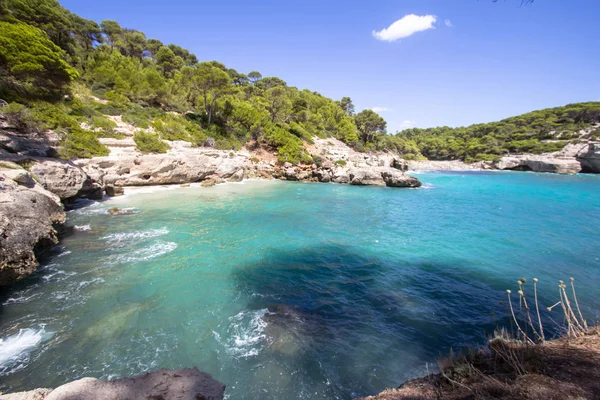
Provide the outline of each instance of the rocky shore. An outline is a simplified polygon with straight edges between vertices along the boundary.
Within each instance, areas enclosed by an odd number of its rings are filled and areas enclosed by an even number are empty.
[[[54,389],[36,389],[31,391],[0,395],[0,400],[124,400],[128,399],[153,400],[223,400],[225,385],[213,379],[211,375],[201,372],[195,368],[187,368],[173,371],[169,370],[161,370],[134,377],[105,381],[92,378],[85,378],[71,382]]]

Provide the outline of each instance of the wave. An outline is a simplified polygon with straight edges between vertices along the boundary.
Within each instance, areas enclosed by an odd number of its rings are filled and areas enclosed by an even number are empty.
[[[90,223],[85,225],[78,225],[74,226],[74,229],[77,231],[90,231],[91,229]]]
[[[131,252],[127,254],[118,255],[113,259],[117,263],[129,263],[143,261],[147,260],[169,253],[173,251],[177,248],[177,243],[171,242],[157,241],[150,246]]]
[[[101,238],[112,244],[116,244],[120,243],[127,242],[134,240],[140,240],[152,238],[168,234],[169,230],[165,227],[158,229],[152,229],[145,231],[139,231],[124,233],[117,233],[108,235]]]
[[[227,330],[227,336],[224,341],[217,332],[213,331],[213,334],[218,342],[225,347],[227,353],[236,358],[246,358],[258,355],[267,340],[266,330],[267,324],[263,317],[268,313],[268,309],[262,309],[258,310],[245,310],[229,318],[230,324]]]
[[[16,297],[11,297],[2,303],[3,307],[11,304],[20,304],[27,303],[28,301],[40,296],[40,293],[38,293],[28,296],[23,295]]]
[[[0,375],[9,374],[14,372],[24,367],[28,360],[30,352],[44,340],[46,333],[44,327],[37,329],[29,328],[20,330],[18,334],[6,338],[0,339]]]

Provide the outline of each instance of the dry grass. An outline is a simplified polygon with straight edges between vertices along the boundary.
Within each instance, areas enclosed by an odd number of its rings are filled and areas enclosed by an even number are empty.
[[[511,291],[507,290],[509,308],[515,334],[510,334],[504,329],[497,331],[489,341],[487,347],[482,349],[471,349],[467,353],[456,355],[451,352],[449,356],[438,360],[439,373],[407,382],[398,388],[385,391],[376,396],[368,397],[364,400],[481,400],[493,399],[546,400],[587,400],[600,399],[600,328],[588,326],[579,308],[573,278],[570,279],[570,291],[562,280],[558,285],[560,301],[544,310],[539,306],[537,298],[537,279],[533,280],[533,301],[529,302],[525,288],[527,281],[523,278],[518,281],[518,303],[512,301]],[[555,308],[561,310],[564,321],[563,337],[550,341],[546,340],[541,316],[542,312],[556,312]]]

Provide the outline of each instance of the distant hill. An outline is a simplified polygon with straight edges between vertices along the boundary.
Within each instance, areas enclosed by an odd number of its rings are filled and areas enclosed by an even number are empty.
[[[468,162],[486,160],[490,161],[506,154],[532,153],[536,154],[560,150],[570,141],[596,140],[600,138],[600,102],[586,102],[535,111],[496,122],[477,124],[459,128],[441,127],[423,129],[415,128],[402,131],[395,136],[397,141],[405,143],[417,149],[418,153],[411,153],[412,157],[423,156],[431,160],[463,160]]]

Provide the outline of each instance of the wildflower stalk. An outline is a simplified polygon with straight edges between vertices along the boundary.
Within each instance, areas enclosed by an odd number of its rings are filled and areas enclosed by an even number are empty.
[[[578,313],[582,321],[584,327],[587,332],[588,328],[587,323],[582,314],[579,306],[578,302],[574,285],[574,278],[571,277],[570,279],[573,293],[574,300],[578,311]]]
[[[518,330],[523,336],[525,340],[529,341],[531,344],[535,344],[534,343],[521,328],[519,324],[515,315],[512,303],[510,293],[511,295],[511,290],[507,290],[509,304],[512,316]]]
[[[538,319],[539,326],[541,338],[543,343],[545,341],[545,337],[543,329],[543,325],[541,319],[538,302],[537,293],[537,284],[538,280],[539,279],[535,278],[533,279],[534,283],[534,296],[536,311]]]

